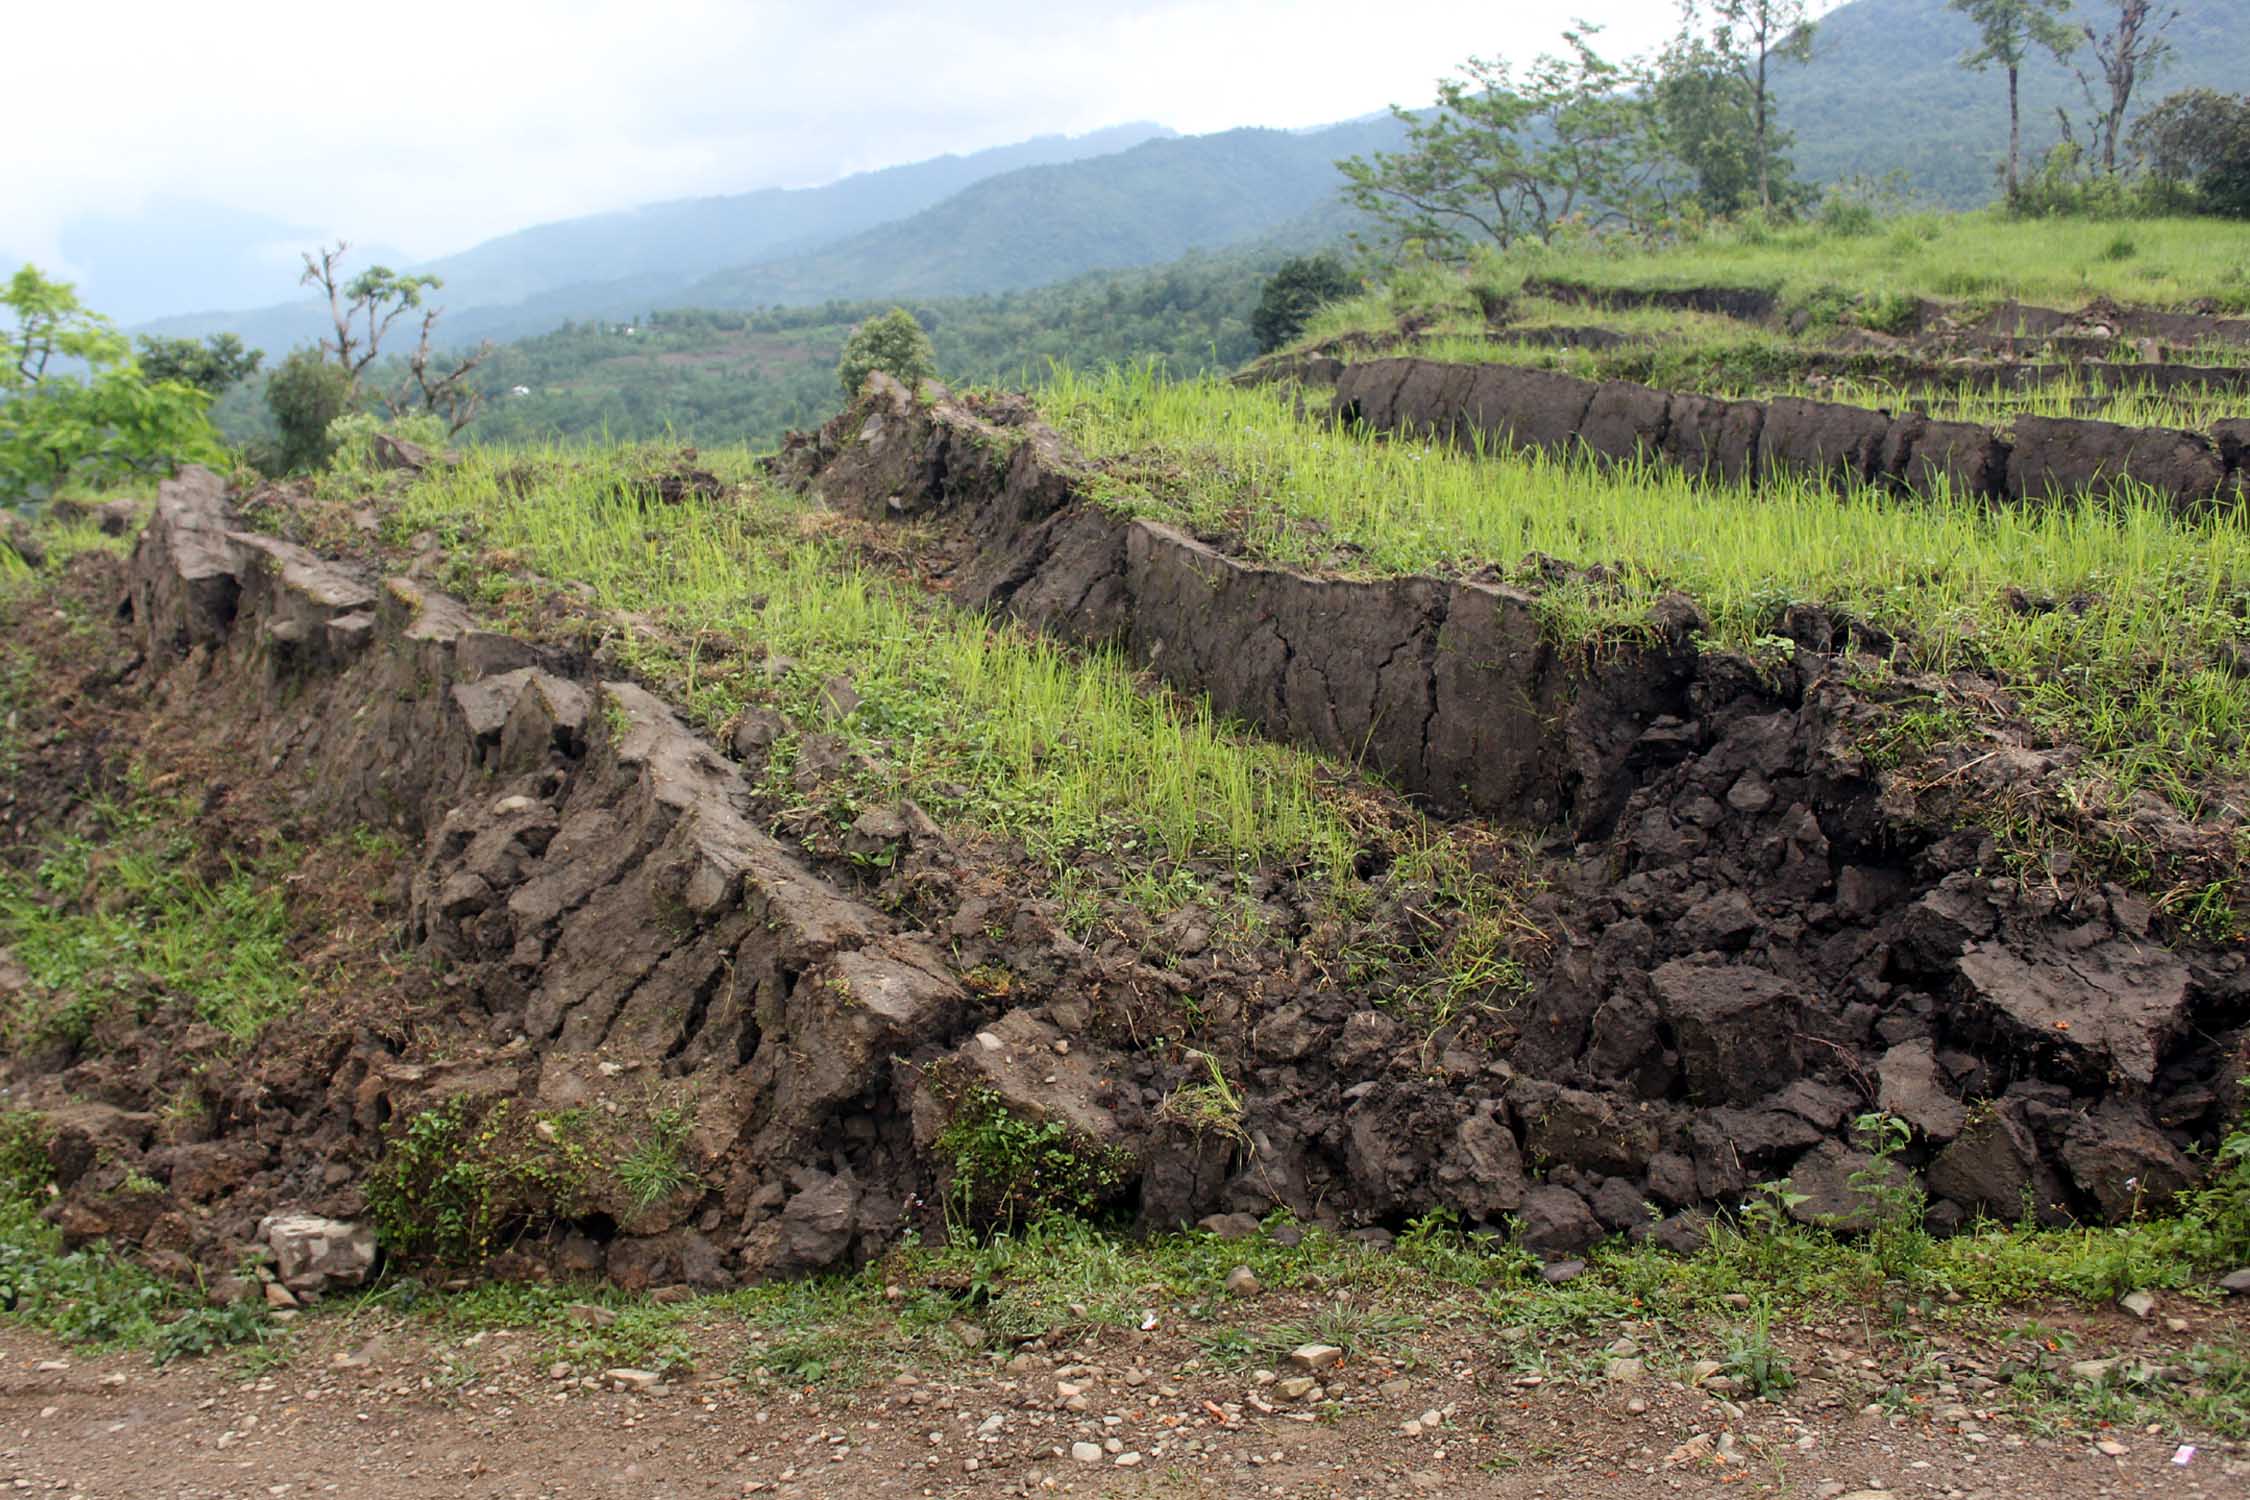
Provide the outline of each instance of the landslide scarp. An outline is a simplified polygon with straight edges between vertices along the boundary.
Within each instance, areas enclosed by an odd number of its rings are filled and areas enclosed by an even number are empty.
[[[409,983],[392,1015],[307,1009],[216,1066],[231,1105],[183,1158],[149,1124],[156,1101],[128,1081],[68,1149],[154,1183],[145,1217],[97,1216],[117,1195],[63,1190],[74,1224],[228,1266],[273,1207],[373,1219],[395,1254],[646,1284],[713,1284],[867,1261],[903,1234],[1031,1210],[1004,1176],[1007,1140],[1036,1139],[1078,1162],[1054,1204],[1166,1226],[1231,1211],[1390,1227],[1439,1206],[1556,1255],[1615,1231],[1687,1246],[1753,1183],[1791,1176],[1805,1217],[1853,1218],[1867,1112],[1898,1116],[1940,1228],[1977,1217],[2112,1220],[2166,1198],[2237,1110],[2247,986],[2242,958],[2113,880],[2021,877],[2001,832],[1869,753],[1885,708],[1856,685],[1850,627],[1802,613],[1786,658],[1712,649],[1693,601],[1678,598],[1627,648],[1586,654],[1555,638],[1536,580],[1335,574],[1116,508],[1097,474],[1027,408],[885,388],[788,460],[849,522],[737,491],[666,498],[604,483],[550,505],[569,475],[480,457],[339,503],[285,492],[257,496],[257,531],[209,474],[167,484],[131,567],[125,694],[220,734],[308,828],[388,832],[403,870],[391,921]],[[1117,747],[1092,731],[1001,734],[1037,703],[1155,735],[1195,772],[1166,783],[1201,812],[1146,843],[1161,754],[1106,782],[1085,770]],[[2001,741],[1950,781],[1991,790],[2060,773],[2048,751]],[[81,1054],[15,1068],[24,1102],[50,1109]],[[1326,755],[1289,757],[1198,719],[1200,704]],[[1361,763],[1394,776],[1421,807],[1353,773]],[[344,538],[324,554],[280,534]]]

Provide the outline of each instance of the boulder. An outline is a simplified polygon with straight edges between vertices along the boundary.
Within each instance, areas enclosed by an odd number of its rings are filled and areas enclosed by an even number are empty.
[[[2059,1154],[2074,1184],[2097,1203],[2107,1221],[2115,1223],[2164,1209],[2178,1192],[2192,1184],[2199,1175],[2195,1166],[2140,1110],[2114,1099],[2073,1121],[2064,1134]]]
[[[1880,1205],[1867,1189],[1855,1184],[1853,1179],[1872,1172],[1901,1189],[1913,1186],[1912,1174],[1895,1160],[1884,1161],[1834,1140],[1825,1140],[1792,1166],[1789,1176],[1790,1191],[1800,1197],[1789,1209],[1790,1215],[1801,1223],[1852,1232],[1868,1230],[1877,1224]]]
[[[1681,1065],[1693,1096],[1704,1102],[1746,1102],[1763,1096],[1777,1081],[1794,1077],[1801,1070],[1798,1043],[1804,1001],[1794,986],[1769,973],[1744,966],[1675,960],[1657,969],[1651,978],[1661,1012],[1674,1028]]]
[[[321,1291],[333,1286],[351,1287],[363,1283],[375,1264],[377,1249],[374,1231],[367,1226],[306,1213],[287,1213],[268,1216],[259,1223],[258,1237],[271,1248],[279,1281],[293,1290]]]
[[[1451,1151],[1442,1154],[1437,1172],[1437,1185],[1445,1200],[1473,1221],[1492,1223],[1517,1210],[1524,1197],[1525,1180],[1516,1139],[1500,1116],[1498,1103],[1487,1101],[1459,1121]]]
[[[1519,1213],[1521,1244],[1545,1259],[1560,1258],[1588,1248],[1604,1238],[1606,1232],[1583,1198],[1572,1190],[1546,1183],[1531,1189],[1524,1197]]]
[[[1964,1124],[1952,1142],[1931,1162],[1927,1180],[1932,1194],[1959,1205],[1964,1211],[2012,1224],[2028,1213],[2044,1224],[2061,1224],[2069,1219],[2063,1182],[2042,1155],[2014,1100],[2003,1100],[1964,1110]]]
[[[2050,1055],[2091,1082],[2113,1074],[2144,1087],[2154,1082],[2162,1051],[2186,1024],[2190,979],[2188,967],[2170,952],[2150,944],[2109,942],[2078,951],[2042,950],[2032,959],[1998,941],[1972,944],[1957,964],[1978,1021],[2013,1046]]]
[[[2167,429],[2129,427],[2107,422],[2027,415],[2017,417],[2008,471],[2008,491],[2014,498],[2031,501],[2113,491],[2126,478],[2148,486],[2177,503],[2205,500],[2220,494],[2227,470],[2219,450],[2203,435]]]
[[[1968,1114],[1965,1106],[1951,1092],[1936,1057],[1934,1043],[1925,1038],[1904,1042],[1888,1051],[1878,1066],[1879,1108],[1904,1120],[1932,1142],[1948,1142],[1960,1133]]]

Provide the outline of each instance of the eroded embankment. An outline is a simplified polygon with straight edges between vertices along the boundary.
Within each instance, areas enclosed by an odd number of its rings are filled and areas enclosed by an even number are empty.
[[[1795,397],[1736,400],[1508,365],[1459,365],[1409,358],[1386,358],[1307,370],[1333,378],[1335,419],[1492,452],[1518,447],[1561,453],[1583,451],[1613,462],[1667,462],[1697,476],[1754,486],[1769,476],[1806,477],[1840,486],[1876,486],[1907,494],[1941,494],[2000,503],[2034,503],[2110,489],[2129,479],[2182,507],[2239,503],[2250,488],[2250,418],[2218,422],[2208,434],[2028,414],[2017,417],[2006,435],[1988,426]]]
[[[1382,1043],[1396,1028],[1326,985],[1268,1012],[1253,1030],[1252,1156],[1286,1203],[1307,1142],[1281,1100],[1331,1094],[1350,1183],[1362,1208],[1445,1201],[1480,1219],[1515,1208],[1549,1245],[1596,1221],[1628,1228],[1649,1202],[1684,1211],[1788,1174],[1816,1213],[1852,1213],[1850,1119],[1878,1106],[1909,1120],[1940,1223],[1972,1215],[2117,1218],[2153,1183],[2167,1193],[2195,1174],[2184,1147],[2233,1116],[2249,987],[2241,955],[2163,936],[2146,902],[2115,886],[2008,879],[1993,835],[1955,822],[1956,797],[1978,787],[2035,797],[2065,758],[2001,740],[1922,790],[1882,777],[1865,736],[1875,713],[1846,683],[1850,632],[1817,610],[1793,609],[1784,623],[1802,648],[1778,679],[1739,658],[1694,649],[1692,603],[1668,602],[1654,651],[1600,660],[1560,652],[1541,636],[1529,596],[1469,579],[1331,579],[1265,565],[1092,502],[1097,477],[1021,404],[970,410],[928,387],[919,401],[881,379],[860,406],[783,460],[833,504],[868,518],[931,518],[955,540],[954,593],[1078,641],[1116,644],[1165,678],[1274,733],[1365,759],[1441,805],[1531,824],[1555,837],[1554,887],[1542,904],[1560,952],[1517,1010],[1443,1037],[1408,1067]],[[1547,1176],[1528,1189],[1491,1165],[1520,1151]],[[2162,811],[2143,807],[2149,841],[2168,836]]]
[[[2196,1172],[2188,1151],[2234,1117],[2250,989],[2240,954],[2166,939],[2147,904],[2117,887],[2004,879],[1993,839],[1875,772],[1862,745],[1867,710],[1833,670],[1844,639],[1815,611],[1791,617],[1807,645],[1783,677],[1693,647],[1683,600],[1664,648],[1594,663],[1543,642],[1527,596],[1462,580],[1333,580],[1262,566],[1086,502],[1086,470],[1018,404],[977,413],[890,386],[793,457],[834,502],[870,516],[931,516],[959,541],[958,593],[1079,640],[1111,642],[1277,734],[1345,746],[1447,802],[1546,830],[1541,890],[1524,906],[1553,948],[1520,996],[1486,997],[1429,1030],[1373,1003],[1319,932],[1341,914],[1276,882],[1271,946],[1182,957],[1070,941],[1045,905],[997,892],[937,832],[900,834],[918,902],[885,907],[761,826],[745,774],[638,685],[599,678],[580,658],[491,631],[416,576],[375,578],[238,526],[215,478],[195,472],[167,486],[132,566],[132,623],[147,645],[137,690],[228,727],[242,756],[302,785],[303,815],[332,827],[393,827],[415,840],[406,944],[434,976],[425,1013],[336,1024],[317,1013],[276,1023],[255,1052],[199,1074],[208,1123],[188,1138],[160,1128],[155,1096],[66,1101],[70,1071],[18,1079],[23,1103],[53,1105],[59,1220],[78,1237],[112,1233],[231,1271],[266,1211],[302,1208],[343,1218],[482,1216],[503,1270],[596,1272],[628,1285],[722,1282],[860,1262],[910,1228],[939,1234],[954,1165],[940,1137],[966,1097],[1057,1127],[1090,1199],[1165,1226],[1223,1210],[1386,1225],[1441,1205],[1555,1255],[1617,1230],[1687,1247],[1755,1182],[1791,1176],[1800,1217],[1861,1214],[1852,1119],[1880,1106],[1915,1126],[1899,1167],[1922,1174],[1941,1227],[1977,1214],[2115,1219],[2158,1205]],[[2037,786],[2061,773],[2054,756],[1999,744],[1954,781]],[[467,1204],[414,1162],[467,1163],[490,1198]],[[1210,1060],[1156,1040],[1191,996]],[[1173,1108],[1219,1068],[1239,1114]]]

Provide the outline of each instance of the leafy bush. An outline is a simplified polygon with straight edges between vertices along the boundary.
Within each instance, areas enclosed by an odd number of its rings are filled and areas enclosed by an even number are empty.
[[[397,1253],[430,1255],[447,1262],[474,1265],[499,1250],[506,1232],[535,1216],[571,1213],[583,1201],[582,1165],[574,1152],[542,1153],[525,1148],[515,1137],[512,1102],[503,1100],[478,1113],[458,1098],[416,1114],[391,1135],[384,1154],[366,1180],[366,1196],[379,1240]]]
[[[34,266],[25,265],[0,290],[0,305],[13,319],[0,328],[0,503],[27,498],[42,501],[67,482],[108,483],[137,473],[164,472],[184,461],[218,462],[224,451],[206,414],[210,395],[181,379],[151,379],[134,360],[128,342],[104,318],[81,305],[71,284],[46,279]]]
[[[263,466],[276,474],[311,471],[326,466],[335,450],[330,428],[351,409],[351,383],[348,373],[313,348],[294,351],[268,379],[265,389],[266,400],[280,434],[278,449],[261,457]]]
[[[1295,339],[1314,310],[1325,303],[1357,292],[1359,283],[1335,256],[1325,255],[1290,258],[1267,280],[1251,322],[1259,353],[1270,352]]]
[[[940,1160],[950,1169],[949,1212],[962,1228],[1011,1227],[1056,1215],[1090,1216],[1122,1187],[1124,1164],[1118,1152],[1080,1141],[1063,1121],[1036,1121],[1013,1114],[995,1092],[980,1088],[967,1091],[956,1103],[953,1116],[936,1141]]]
[[[2203,88],[2179,92],[2163,100],[2135,123],[2129,137],[2130,147],[2148,168],[2153,194],[2165,208],[2250,219],[2250,96],[2231,96]]]
[[[848,339],[837,367],[846,400],[856,400],[869,374],[879,369],[913,388],[936,373],[935,353],[929,337],[911,313],[895,306],[886,313],[862,323]]]

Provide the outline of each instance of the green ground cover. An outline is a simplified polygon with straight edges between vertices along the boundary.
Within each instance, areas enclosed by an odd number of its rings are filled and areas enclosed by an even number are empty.
[[[2211,218],[2021,219],[1990,210],[1957,214],[1914,214],[1839,228],[1815,221],[1779,228],[1750,223],[1718,227],[1684,243],[1656,248],[1572,245],[1542,254],[1524,253],[1487,274],[1502,287],[1508,275],[1546,277],[1590,288],[1657,289],[1717,286],[1773,289],[1786,307],[1811,307],[1835,295],[1862,301],[1909,297],[1986,304],[2009,300],[2070,309],[2103,297],[2127,304],[2239,314],[2250,311],[2250,226]]]
[[[753,485],[722,501],[652,506],[633,489],[634,452],[614,447],[522,454],[472,449],[459,466],[424,477],[390,519],[397,536],[433,529],[463,560],[458,584],[500,605],[513,585],[495,559],[592,588],[598,608],[657,622],[623,649],[708,729],[721,730],[748,704],[777,703],[796,724],[834,718],[822,696],[831,678],[846,677],[860,700],[841,727],[883,741],[889,800],[911,795],[936,817],[1012,834],[1058,863],[1079,848],[1098,846],[1237,867],[1268,861],[1338,871],[1361,845],[1315,759],[1232,732],[1199,703],[1150,690],[1124,662],[1108,654],[1080,655],[1008,625],[952,611],[866,565],[809,501]],[[759,644],[763,654],[706,653],[709,639]],[[787,777],[795,737],[778,747],[773,775]],[[777,679],[767,664],[780,658],[794,665]]]
[[[1911,505],[1871,493],[1842,495],[1810,481],[1745,488],[1690,482],[1671,464],[1619,469],[1535,454],[1475,455],[1337,430],[1298,413],[1291,392],[1203,381],[1172,383],[1129,371],[1056,381],[1041,403],[1049,418],[1108,470],[1108,502],[1201,528],[1240,531],[1260,555],[1376,573],[1494,567],[1532,587],[1555,638],[1582,644],[1636,636],[1660,595],[1684,590],[1706,611],[1714,644],[1758,652],[1789,602],[1841,606],[1901,637],[1897,667],[1938,672],[1989,669],[2050,733],[2080,744],[2125,784],[2156,786],[2189,811],[2203,805],[2198,779],[2249,770],[2250,689],[2224,665],[2242,635],[2250,591],[2250,522],[2230,513],[2184,522],[2152,496],[2048,508],[1996,508],[1942,495]],[[1546,582],[1542,557],[1605,569],[1599,578]],[[2021,599],[2078,601],[2076,608],[2022,608]]]
[[[79,829],[52,839],[26,871],[0,864],[0,947],[9,951],[31,981],[0,1020],[0,1034],[12,1050],[53,1038],[81,1041],[104,1012],[122,1001],[149,1013],[172,997],[188,997],[198,1018],[244,1044],[299,1002],[308,979],[288,955],[289,922],[280,879],[295,863],[295,850],[276,850],[255,867],[230,865],[216,877],[204,871],[190,826],[193,806],[143,792],[123,799],[96,798]]]
[[[1513,336],[1514,325],[1491,333],[1443,330],[1399,347],[1397,354],[1456,364],[1503,364],[1553,370],[1592,380],[1626,379],[1668,390],[1690,390],[1728,398],[1795,396],[1985,424],[2004,430],[2019,415],[2055,416],[2197,431],[2250,411],[2250,395],[2237,391],[2159,388],[2146,381],[2103,385],[2071,369],[2028,388],[1977,388],[1931,381],[1898,382],[1846,373],[1807,375],[1803,352],[1782,338],[1740,333],[1732,341],[1659,345],[1651,349],[1617,350],[1552,346]]]

